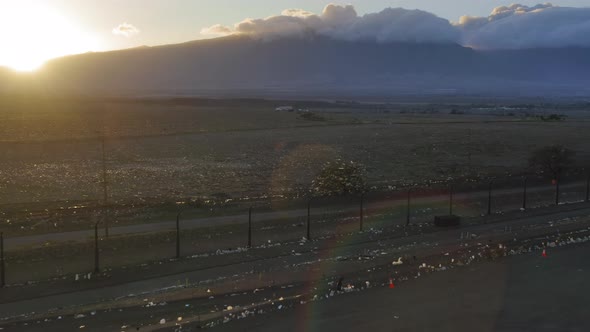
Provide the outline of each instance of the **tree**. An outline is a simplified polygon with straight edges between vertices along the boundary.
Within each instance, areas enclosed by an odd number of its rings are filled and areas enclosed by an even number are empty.
[[[364,193],[366,190],[365,169],[360,165],[351,161],[347,163],[339,159],[335,161],[326,163],[323,168],[316,178],[312,182],[312,193],[317,196],[340,196],[350,194],[357,194]]]
[[[542,174],[550,175],[555,180],[559,179],[560,175],[572,165],[575,154],[575,152],[561,145],[554,145],[545,147],[533,151],[529,159],[529,164],[532,169]]]

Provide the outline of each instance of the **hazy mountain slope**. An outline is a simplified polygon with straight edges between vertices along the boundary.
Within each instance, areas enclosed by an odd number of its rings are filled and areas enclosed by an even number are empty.
[[[536,89],[584,89],[590,81],[590,49],[554,49],[480,52],[453,44],[429,44],[350,42],[317,37],[308,39],[283,39],[271,41],[254,40],[246,37],[227,37],[165,46],[69,56],[48,62],[42,70],[33,75],[36,83],[44,88],[73,90],[87,92],[99,91],[172,92],[176,90],[216,90],[220,92],[245,89],[267,91],[293,88],[303,93],[330,91],[334,92],[355,90],[390,94],[455,89],[460,93],[492,93],[496,92],[535,93]]]

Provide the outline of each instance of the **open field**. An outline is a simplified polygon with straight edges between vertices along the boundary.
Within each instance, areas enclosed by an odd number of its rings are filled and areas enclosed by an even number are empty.
[[[101,134],[105,137],[109,214],[112,225],[168,220],[178,209],[174,202],[191,202],[195,217],[235,213],[254,201],[270,210],[284,207],[283,197],[300,196],[325,162],[338,158],[360,162],[366,166],[369,183],[377,191],[396,190],[411,185],[430,187],[439,182],[461,179],[479,179],[486,183],[488,177],[506,177],[523,174],[531,149],[552,144],[563,144],[577,152],[578,169],[590,163],[590,153],[587,142],[590,125],[587,105],[520,105],[504,108],[491,104],[458,103],[450,104],[373,104],[306,102],[292,102],[298,107],[311,110],[315,117],[307,118],[295,112],[274,112],[275,107],[289,102],[255,100],[216,100],[174,99],[170,100],[80,99],[57,100],[2,98],[0,102],[0,211],[7,233],[35,233],[74,229],[87,229],[102,217],[102,173]],[[568,120],[560,122],[541,121],[534,116],[553,113],[569,115]],[[517,176],[505,180],[514,186],[522,180]],[[579,175],[571,174],[564,179],[579,180]]]

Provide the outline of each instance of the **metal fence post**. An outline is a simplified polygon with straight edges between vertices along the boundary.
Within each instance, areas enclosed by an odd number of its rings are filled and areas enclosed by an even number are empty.
[[[590,201],[590,175],[588,175],[586,185],[586,194],[585,201],[588,202]]]
[[[360,230],[362,233],[363,229],[364,214],[363,212],[364,194],[361,194],[360,205]]]
[[[4,241],[3,232],[0,232],[0,287],[4,287],[5,285],[5,268],[4,249]]]
[[[311,240],[310,227],[311,217],[310,217],[311,199],[309,199],[307,203],[307,225],[306,238],[308,241]]]
[[[95,273],[99,273],[100,272],[99,263],[99,247],[98,228],[98,222],[96,222],[95,225],[95,253],[94,257],[95,259],[94,266],[95,264],[94,271]]]
[[[559,198],[560,192],[560,176],[559,173],[556,179],[556,183],[555,200],[555,205],[558,206],[560,201],[560,196]]]
[[[528,177],[525,177],[524,180],[523,198],[522,209],[525,210],[526,210],[527,206],[527,191],[528,181]]]
[[[492,200],[492,182],[489,183],[488,194],[488,210],[487,212],[488,216],[491,215],[492,211],[492,206],[491,208]]]
[[[407,199],[406,216],[406,226],[409,226],[410,222],[410,212],[411,194],[411,189],[407,191]]]
[[[176,220],[176,258],[180,258],[180,219],[181,213],[180,211],[177,215]]]
[[[252,244],[252,228],[251,224],[252,218],[252,207],[250,207],[249,210],[248,227],[248,248],[251,248]]]
[[[454,189],[452,185],[449,188],[449,215],[453,216],[453,191]]]

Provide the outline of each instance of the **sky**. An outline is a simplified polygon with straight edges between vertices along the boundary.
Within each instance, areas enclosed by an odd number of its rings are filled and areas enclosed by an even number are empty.
[[[329,3],[352,4],[359,15],[381,11],[388,7],[399,7],[424,10],[454,22],[464,15],[487,17],[495,7],[510,4],[510,0],[369,0],[328,1],[316,0],[0,0],[0,66],[7,66],[19,70],[31,70],[37,68],[47,59],[60,56],[91,51],[103,51],[149,45],[171,44],[210,37],[201,34],[202,29],[215,25],[231,26],[248,18],[263,18],[280,14],[284,9],[297,8],[320,14]],[[590,4],[588,0],[554,0],[552,4],[560,6],[586,7]],[[541,1],[519,0],[520,4],[532,6]]]

